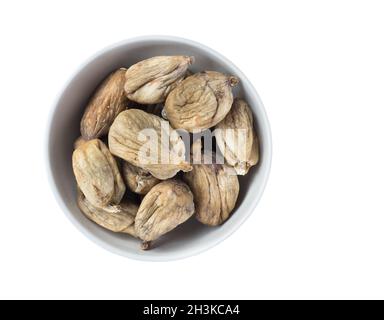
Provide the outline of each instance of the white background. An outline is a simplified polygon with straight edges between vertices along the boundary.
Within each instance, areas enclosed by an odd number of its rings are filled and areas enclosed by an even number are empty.
[[[0,188],[0,298],[123,298],[128,299],[187,298],[384,298],[384,45],[384,9],[381,1],[198,1],[1,1],[0,6],[0,110],[2,130]],[[213,249],[198,256],[171,263],[147,263],[129,260],[103,250],[88,240],[69,222],[56,203],[47,184],[44,159],[47,116],[57,95],[73,71],[94,52],[108,45],[130,37],[148,34],[160,34],[180,36],[201,42],[222,53],[242,69],[253,83],[265,104],[272,128],[274,147],[272,171],[266,191],[254,214],[234,235]]]

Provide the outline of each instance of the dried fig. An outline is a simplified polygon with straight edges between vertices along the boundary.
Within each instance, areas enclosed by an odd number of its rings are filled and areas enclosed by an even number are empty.
[[[122,202],[121,204],[112,206],[107,206],[103,208],[97,208],[92,205],[84,195],[81,191],[78,191],[78,206],[85,216],[99,225],[111,231],[116,232],[126,233],[136,237],[135,227],[134,229],[135,218],[139,207],[135,204],[130,202]]]
[[[135,228],[137,236],[144,241],[144,246],[147,247],[146,243],[157,239],[161,236],[172,230],[192,216],[194,212],[194,208],[193,195],[189,188],[184,182],[177,180],[168,180],[160,183],[153,187],[143,199],[138,211],[135,222]]]
[[[126,189],[119,171],[116,161],[104,143],[98,139],[94,139],[84,143],[73,152],[72,161],[74,173],[79,187],[89,202],[95,207],[102,208],[110,204],[117,204],[121,201]]]
[[[233,100],[232,87],[236,86],[238,82],[237,78],[233,76],[228,76],[218,72],[208,71],[193,74],[184,80],[173,90],[169,94],[165,103],[165,113],[167,118],[175,129],[184,129],[190,132],[194,130],[204,130],[213,127],[223,119],[229,111],[232,105]]]
[[[138,167],[150,172],[155,177],[161,180],[165,180],[176,175],[179,170],[188,171],[192,169],[191,165],[185,161],[185,145],[177,131],[170,127],[168,122],[156,116],[137,109],[129,109],[119,114],[112,125],[109,132],[109,146],[111,153]]]
[[[124,92],[125,75],[126,69],[122,68],[111,74],[106,78],[95,92],[87,106],[81,121],[81,135],[87,140],[97,138],[107,134],[110,126],[118,114],[125,109],[128,102]]]
[[[253,115],[247,103],[243,100],[236,98],[230,111],[224,119],[216,127],[215,131],[214,131],[218,147],[229,165],[233,166],[238,175],[245,175],[252,166],[256,165],[259,159],[259,155],[258,140],[253,125]]]
[[[210,160],[216,157],[214,154],[209,158],[206,152],[202,157],[202,164],[197,164],[193,165],[193,170],[184,174],[184,179],[192,190],[196,207],[196,218],[204,224],[211,226],[216,226],[221,224],[229,218],[231,212],[235,206],[239,192],[239,183],[238,178],[231,167],[221,164],[211,164]]]
[[[128,98],[139,103],[146,104],[154,104],[164,102],[166,97],[177,81],[181,80],[183,78],[187,71],[188,66],[193,63],[193,57],[183,56],[158,56],[138,62],[129,68],[126,73],[125,91]]]
[[[144,195],[148,193],[151,189],[153,187],[160,182],[160,180],[152,176],[149,172],[145,170],[130,164],[130,163],[124,161],[122,169],[122,173],[126,184],[130,190],[138,194]]]

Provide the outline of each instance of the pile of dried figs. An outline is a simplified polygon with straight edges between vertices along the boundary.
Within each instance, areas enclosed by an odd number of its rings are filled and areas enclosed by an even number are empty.
[[[110,231],[128,234],[140,240],[142,249],[149,249],[152,242],[194,216],[203,224],[217,227],[228,219],[236,204],[239,192],[238,175],[246,175],[250,168],[258,163],[259,157],[258,139],[254,128],[252,112],[244,100],[233,97],[232,89],[240,82],[236,77],[213,71],[191,72],[189,68],[194,62],[194,58],[186,56],[159,56],[138,62],[127,69],[121,68],[111,73],[98,87],[88,103],[80,124],[81,136],[75,141],[72,162],[78,193],[78,206],[86,217]],[[213,143],[205,145],[208,139],[201,133],[211,133]]]

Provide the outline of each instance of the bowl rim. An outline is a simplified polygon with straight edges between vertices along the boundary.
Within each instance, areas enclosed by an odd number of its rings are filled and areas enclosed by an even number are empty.
[[[88,58],[82,63],[72,72],[59,91],[48,113],[47,122],[45,132],[45,140],[44,144],[47,148],[45,154],[45,164],[48,182],[54,196],[58,204],[61,209],[72,223],[84,236],[92,241],[99,246],[112,253],[132,259],[141,261],[158,262],[163,262],[179,260],[194,256],[212,248],[232,235],[252,214],[259,202],[265,190],[269,178],[272,162],[272,136],[270,124],[264,106],[259,95],[253,85],[242,71],[232,62],[220,53],[201,43],[181,37],[165,35],[146,35],[126,39],[107,46],[96,52]],[[57,110],[57,106],[63,94],[70,84],[82,70],[100,56],[104,54],[120,47],[139,42],[151,42],[154,41],[167,41],[197,47],[213,55],[218,57],[226,64],[231,66],[242,78],[242,82],[246,82],[248,87],[253,91],[253,95],[256,100],[259,107],[258,119],[265,124],[265,131],[264,144],[268,146],[265,150],[263,155],[265,163],[263,165],[264,176],[259,191],[248,208],[244,209],[242,214],[242,218],[225,233],[213,241],[204,246],[197,246],[187,251],[180,253],[168,253],[161,256],[150,256],[140,255],[123,250],[101,240],[81,225],[76,219],[66,205],[59,191],[54,177],[50,154],[51,134],[55,114]]]

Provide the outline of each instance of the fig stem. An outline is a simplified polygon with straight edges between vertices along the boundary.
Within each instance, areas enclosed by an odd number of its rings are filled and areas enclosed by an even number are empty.
[[[141,249],[144,250],[149,250],[151,246],[151,242],[149,241],[143,241],[141,244]]]
[[[230,76],[228,80],[229,80],[229,84],[231,87],[235,87],[239,82],[239,79],[238,78],[234,76]]]

